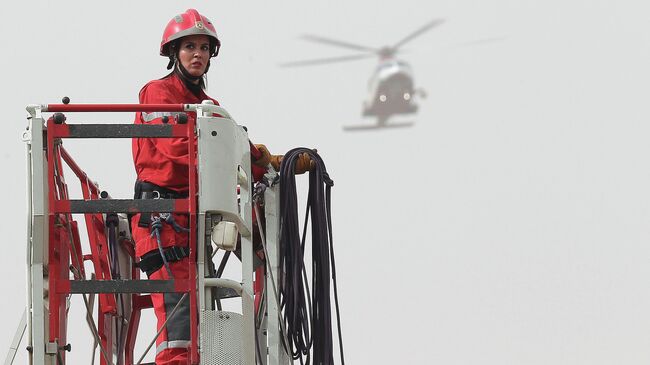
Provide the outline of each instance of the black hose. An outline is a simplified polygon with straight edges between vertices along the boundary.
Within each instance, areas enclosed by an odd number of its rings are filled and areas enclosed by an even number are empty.
[[[331,189],[333,183],[328,174],[323,160],[315,151],[305,148],[296,148],[285,154],[280,169],[280,203],[282,208],[280,223],[280,266],[282,274],[280,280],[280,303],[283,315],[283,320],[287,333],[287,349],[294,360],[300,360],[300,364],[309,364],[312,357],[315,365],[334,365],[330,277],[333,283],[341,361],[344,365],[344,361],[333,249],[331,222]],[[302,238],[300,238],[295,173],[295,164],[302,153],[307,153],[315,164],[314,168],[309,172],[309,190]],[[312,282],[310,291],[304,259],[306,232],[311,215],[311,246],[312,259],[311,272]]]
[[[117,214],[113,213],[111,214],[107,214],[105,224],[107,226],[108,234],[108,241],[110,261],[110,267],[111,277],[113,280],[117,280],[121,279],[121,271],[119,261],[119,244],[118,240],[119,224],[119,218]],[[113,318],[114,319],[118,358],[117,365],[121,365],[122,361],[122,354],[124,341],[126,340],[124,330],[124,299],[122,293],[115,293],[116,305],[120,306],[119,310]]]

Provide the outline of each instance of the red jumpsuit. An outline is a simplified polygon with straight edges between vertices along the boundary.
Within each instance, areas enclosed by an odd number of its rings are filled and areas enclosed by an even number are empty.
[[[187,138],[134,138],[132,142],[133,157],[138,180],[148,182],[182,194],[187,194],[189,189],[189,179]],[[156,365],[184,365],[188,363],[188,348],[190,344],[189,298],[186,298],[159,337],[156,344]],[[145,85],[140,92],[138,101],[142,104],[199,104],[204,100],[211,100],[218,106],[217,101],[209,97],[201,90],[196,96],[175,73],[160,80],[154,80]],[[139,226],[140,213],[132,217],[132,233],[136,246],[136,254],[140,257],[152,251],[158,252],[158,245],[155,237],[151,237],[151,228]],[[160,293],[151,295],[159,330],[167,316],[182,297],[182,293]],[[163,247],[177,246],[185,247],[189,245],[187,232],[176,232],[170,224],[163,224],[160,237]],[[135,124],[162,124],[162,117],[171,113],[143,113],[136,113]],[[188,279],[187,258],[169,264],[175,279]],[[150,279],[163,280],[170,279],[167,271],[164,267],[151,274]],[[188,219],[186,215],[175,214],[174,219],[180,226],[188,228]],[[253,176],[260,176],[264,171],[254,166]],[[195,113],[188,113],[188,118],[196,118]],[[169,117],[169,123],[175,123],[175,118]]]

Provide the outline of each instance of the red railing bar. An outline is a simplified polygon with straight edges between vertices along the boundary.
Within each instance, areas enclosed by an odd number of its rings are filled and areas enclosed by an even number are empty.
[[[80,181],[82,185],[87,184],[92,192],[96,194],[100,193],[99,189],[95,185],[88,177],[86,173],[81,169],[70,155],[61,145],[60,148],[61,156],[71,170],[73,171]]]
[[[42,111],[47,112],[144,112],[181,112],[185,111],[185,104],[47,104],[43,106]]]

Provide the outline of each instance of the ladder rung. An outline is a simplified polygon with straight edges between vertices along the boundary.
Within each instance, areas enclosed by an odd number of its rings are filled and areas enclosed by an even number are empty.
[[[178,291],[179,284],[184,284],[188,280],[69,280],[70,287],[69,294],[110,293],[153,293],[174,292]]]
[[[105,200],[56,200],[52,212],[55,213],[128,213],[151,212],[176,212],[180,213],[189,211],[189,200],[187,199],[109,199]]]
[[[59,125],[54,125],[52,133],[55,138],[160,138],[187,137],[187,125],[167,124],[146,125],[142,124],[63,124]]]

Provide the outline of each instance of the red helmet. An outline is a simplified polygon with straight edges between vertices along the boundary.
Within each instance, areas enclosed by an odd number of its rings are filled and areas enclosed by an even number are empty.
[[[206,35],[210,38],[211,48],[211,57],[215,57],[218,53],[220,47],[220,43],[215,29],[211,21],[206,17],[202,15],[195,9],[188,9],[187,11],[174,17],[169,22],[165,28],[160,48],[160,55],[168,57],[170,53],[169,49],[172,42],[183,37],[193,35]]]

